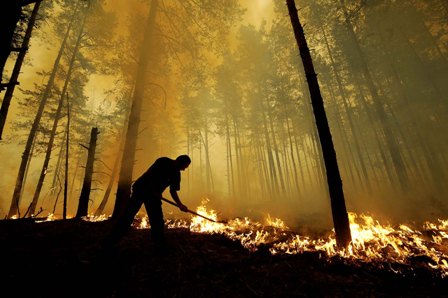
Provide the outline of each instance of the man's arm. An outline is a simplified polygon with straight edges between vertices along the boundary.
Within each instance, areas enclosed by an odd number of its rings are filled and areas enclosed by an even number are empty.
[[[181,202],[176,190],[170,189],[170,194],[171,196],[174,200],[178,206],[180,210],[184,212],[188,212],[188,207],[186,206]]]

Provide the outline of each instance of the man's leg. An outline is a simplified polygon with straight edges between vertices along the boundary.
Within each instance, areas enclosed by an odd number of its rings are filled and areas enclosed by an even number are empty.
[[[151,236],[153,241],[155,245],[159,246],[163,246],[165,244],[164,231],[164,221],[162,209],[162,204],[160,199],[154,198],[149,198],[144,201],[146,210],[148,215],[151,228]]]
[[[112,228],[110,232],[106,237],[104,245],[107,246],[115,246],[129,229],[133,222],[135,216],[141,207],[143,201],[142,196],[134,193],[131,196],[124,210],[117,219],[113,219]]]

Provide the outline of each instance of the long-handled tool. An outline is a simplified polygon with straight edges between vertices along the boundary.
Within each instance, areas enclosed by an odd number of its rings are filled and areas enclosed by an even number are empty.
[[[202,215],[193,211],[188,209],[187,212],[188,212],[195,215],[203,218],[210,221],[217,223],[226,223],[223,221],[217,221],[210,218]],[[179,207],[176,203],[164,198],[162,198],[162,200],[174,206]]]

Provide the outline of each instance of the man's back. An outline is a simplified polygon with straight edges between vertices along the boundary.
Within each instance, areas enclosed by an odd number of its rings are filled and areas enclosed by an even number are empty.
[[[161,157],[156,160],[142,176],[137,179],[133,185],[133,191],[153,192],[162,193],[166,187],[170,186],[175,188],[175,190],[179,190],[180,186],[180,172],[175,166],[175,161],[167,157]]]

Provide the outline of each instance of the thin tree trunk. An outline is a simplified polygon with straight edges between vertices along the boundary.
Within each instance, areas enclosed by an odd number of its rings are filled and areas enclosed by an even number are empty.
[[[229,122],[229,118],[227,112],[226,113],[226,123],[225,121],[226,128],[226,132],[227,162],[228,186],[228,190],[229,196],[233,199],[235,199],[235,182],[234,175],[232,149],[231,138],[230,133]]]
[[[303,189],[305,189],[307,184],[305,180],[305,176],[303,168],[302,159],[301,161],[300,151],[297,139],[297,133],[294,133],[293,137],[294,141],[294,147],[295,149],[298,162],[299,171],[300,171],[301,180],[303,185]],[[310,174],[308,170],[308,178],[309,176],[310,178]],[[308,165],[307,168],[308,169]]]
[[[63,219],[66,219],[67,213],[68,190],[68,169],[69,151],[70,131],[70,103],[69,98],[67,93],[67,117],[66,138],[66,146],[65,167],[64,187],[63,212]]]
[[[299,20],[297,11],[294,0],[287,0],[288,9],[294,33],[300,53],[310,92],[313,109],[325,164],[331,203],[337,244],[340,248],[347,247],[351,240],[351,234],[350,229],[341,179],[335,151],[324,107],[323,99],[321,97],[319,85],[305,37],[302,26]]]
[[[277,197],[280,190],[279,187],[277,177],[276,169],[274,159],[272,152],[271,142],[270,137],[268,130],[266,118],[263,103],[264,102],[260,101],[261,105],[262,114],[261,119],[262,117],[262,126],[263,134],[265,138],[266,142],[266,148],[267,152],[266,152],[268,159],[268,167],[270,176],[269,177],[269,183],[271,184],[271,188],[274,193],[275,191],[275,196]],[[271,196],[271,199],[273,199],[273,196]]]
[[[94,127],[91,130],[91,135],[88,150],[88,155],[84,179],[79,201],[77,212],[75,217],[78,219],[88,215],[88,205],[90,196],[92,180],[96,146],[98,133],[98,128]]]
[[[63,151],[65,147],[65,142],[66,138],[67,130],[64,130],[64,134],[62,138],[58,154],[58,158],[56,164],[53,177],[52,182],[50,189],[51,194],[54,194],[56,183],[57,177],[59,173],[61,167],[61,163],[63,156]]]
[[[115,160],[110,179],[106,190],[102,200],[95,213],[95,216],[99,216],[103,214],[105,207],[107,203],[118,172],[118,167],[120,163],[121,157],[120,153],[121,153],[124,142],[124,137],[123,135],[122,140],[122,141],[119,148],[120,148]]]
[[[274,149],[274,154],[276,162],[276,164],[278,172],[278,177],[283,194],[287,193],[286,192],[285,181],[284,182],[283,172],[279,155],[279,149],[277,143],[276,134],[273,123],[273,117],[269,107],[267,111],[269,122],[269,127],[271,131],[272,137],[272,142]]]
[[[37,1],[34,6],[32,13],[30,17],[25,35],[17,58],[9,81],[7,89],[5,93],[0,110],[0,140],[1,140],[9,108],[12,98],[16,84],[18,84],[18,79],[23,62],[28,49],[30,40],[37,16],[40,7],[41,1]]]
[[[336,68],[336,64],[333,57],[323,25],[321,25],[321,30],[322,30],[326,47],[330,60],[333,73],[336,79],[339,92],[342,98],[343,102],[344,109],[347,115],[350,129],[352,133],[357,158],[363,174],[363,179],[366,184],[368,191],[371,191],[371,187],[367,170],[362,156],[360,147],[356,132],[357,132],[352,115],[352,112],[349,107],[347,98],[346,93],[343,87],[342,80]]]
[[[295,160],[293,142],[291,134],[291,130],[289,122],[289,116],[287,112],[286,106],[284,106],[284,110],[286,115],[285,123],[286,121],[286,127],[288,140],[292,167],[294,172],[294,180],[297,190],[298,194],[302,193],[301,192],[298,176],[297,170],[297,166]]]
[[[54,140],[56,133],[62,110],[64,101],[64,96],[66,96],[67,91],[71,77],[72,72],[74,68],[74,63],[80,47],[82,36],[84,32],[84,28],[88,14],[85,10],[85,15],[74,47],[72,53],[67,72],[64,85],[60,97],[59,102],[53,123],[53,127],[52,128],[47,146],[46,154],[37,185],[30,208],[30,216],[33,216],[36,208],[37,204],[48,168],[50,160],[53,147]]]
[[[12,199],[10,208],[8,214],[8,219],[16,215],[20,216],[19,203],[20,205],[20,196],[23,185],[24,174],[27,162],[29,158],[31,146],[36,135],[41,118],[48,98],[50,95],[52,87],[53,89],[54,82],[61,58],[66,45],[69,34],[77,12],[77,8],[75,11],[69,24],[67,29],[58,54],[54,63],[52,72],[50,76],[45,89],[41,100],[28,137],[22,157]]]
[[[237,193],[239,196],[243,196],[243,191],[242,172],[240,159],[241,159],[239,148],[237,125],[235,120],[234,118],[232,122],[233,126],[233,130],[234,148],[235,163],[236,165],[237,176],[236,183],[237,181],[236,188]]]
[[[395,174],[398,178],[400,185],[403,190],[406,190],[409,181],[406,175],[406,171],[402,155],[399,149],[398,143],[389,125],[389,118],[386,112],[381,98],[372,77],[371,73],[367,64],[355,33],[343,0],[340,1],[345,17],[345,22],[347,26],[348,32],[353,42],[355,50],[359,55],[361,70],[372,98],[379,121],[380,126],[392,161]]]

